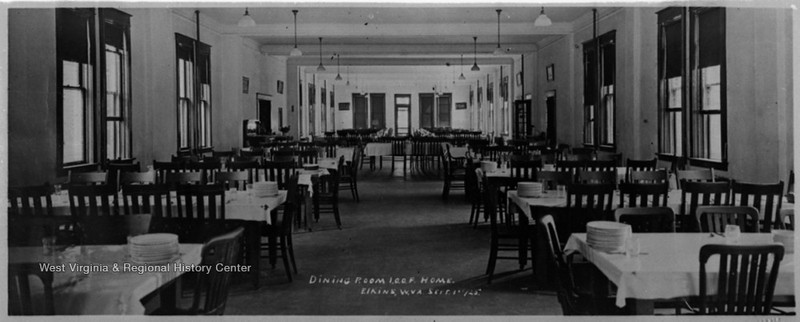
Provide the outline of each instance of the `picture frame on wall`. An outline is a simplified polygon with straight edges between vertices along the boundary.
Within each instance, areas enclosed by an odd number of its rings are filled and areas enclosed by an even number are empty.
[[[547,81],[554,81],[554,64],[551,64],[546,66],[546,75]]]
[[[277,83],[277,93],[279,94],[283,94],[284,88],[284,82],[282,80],[278,80]]]
[[[242,78],[242,87],[243,85],[242,93],[244,94],[248,94],[249,92],[249,78],[244,76]]]
[[[467,109],[467,103],[465,102],[459,102],[455,104],[456,110],[462,110]]]
[[[342,102],[338,104],[339,108],[337,108],[341,111],[349,111],[350,109],[350,103],[348,102]]]

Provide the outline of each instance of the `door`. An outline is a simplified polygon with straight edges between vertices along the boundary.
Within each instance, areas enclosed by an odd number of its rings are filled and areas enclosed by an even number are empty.
[[[395,122],[396,136],[405,136],[409,135],[411,131],[410,127],[411,117],[411,100],[411,95],[407,94],[395,94]]]
[[[434,94],[430,93],[419,93],[420,115],[420,128],[430,128],[434,127]]]
[[[262,128],[258,133],[272,133],[272,123],[271,112],[271,101],[266,99],[258,99],[258,118],[260,122]]]
[[[557,140],[556,134],[557,132],[557,124],[556,101],[556,91],[548,91],[546,94],[546,132],[546,136],[549,142],[555,143]]]
[[[532,133],[531,120],[531,108],[532,104],[531,100],[516,100],[514,103],[514,123],[513,134],[515,138],[520,139],[525,139],[529,135],[534,135],[537,133]]]
[[[364,129],[368,128],[368,121],[367,100],[366,96],[355,93],[352,95],[353,105],[353,129]]]
[[[443,93],[438,98],[438,127],[450,127],[451,125],[452,96],[451,93]]]
[[[370,124],[371,128],[376,129],[384,129],[386,126],[386,114],[385,110],[386,108],[385,97],[385,93],[370,93],[370,100],[369,98],[370,106]]]

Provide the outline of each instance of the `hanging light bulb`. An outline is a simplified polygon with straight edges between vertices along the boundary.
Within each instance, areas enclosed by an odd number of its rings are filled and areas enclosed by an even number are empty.
[[[322,62],[322,37],[319,37],[319,57],[320,61],[319,65],[316,70],[321,72],[322,71],[326,71],[326,70]]]
[[[336,54],[337,58],[337,75],[335,79],[335,80],[339,81],[343,79],[342,78],[340,74],[340,57],[338,53]]]
[[[302,56],[302,51],[298,49],[297,44],[297,14],[299,10],[292,10],[292,11],[294,15],[294,48],[290,51],[290,56]]]
[[[241,17],[238,23],[238,26],[243,27],[252,27],[256,25],[256,23],[253,18],[249,15],[249,11],[247,7],[245,13],[245,14]]]
[[[471,69],[473,71],[480,71],[480,69],[477,64],[477,37],[475,36],[473,37],[474,41],[474,64]]]
[[[461,54],[461,58],[460,69],[461,71],[460,75],[458,79],[460,80],[464,80],[466,79],[463,73],[463,54]]]
[[[497,15],[497,46],[495,50],[493,52],[494,55],[500,55],[504,54],[504,52],[500,44],[500,21],[501,9],[496,9]]]
[[[545,11],[544,13],[544,9],[542,6],[540,13],[540,15],[536,18],[534,22],[534,26],[541,27],[551,26],[552,22],[550,18],[546,16]]]

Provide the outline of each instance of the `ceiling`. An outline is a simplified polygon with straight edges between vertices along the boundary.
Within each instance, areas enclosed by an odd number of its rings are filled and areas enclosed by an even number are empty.
[[[249,13],[258,25],[251,27],[241,27],[237,24],[245,10],[244,6],[199,8],[202,15],[211,20],[222,33],[239,35],[257,42],[265,54],[285,55],[292,49],[294,41],[293,16],[291,10],[298,9],[297,22],[297,46],[305,53],[319,53],[319,37],[323,37],[323,54],[382,56],[393,55],[444,55],[480,53],[490,53],[497,47],[497,9],[501,9],[501,47],[509,54],[534,51],[536,43],[546,38],[572,32],[576,21],[591,14],[591,7],[545,7],[545,12],[554,24],[548,27],[535,27],[532,22],[539,16],[541,8],[530,4],[503,4],[498,7],[485,4],[385,4],[365,3],[344,5],[332,3],[319,4],[270,3],[248,7]],[[474,46],[473,37],[477,37],[477,50]]]

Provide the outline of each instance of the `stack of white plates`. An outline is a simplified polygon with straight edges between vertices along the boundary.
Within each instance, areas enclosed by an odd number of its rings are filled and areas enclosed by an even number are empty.
[[[253,195],[257,197],[263,197],[274,196],[278,194],[278,187],[277,182],[271,181],[261,181],[253,183]]]
[[[630,225],[609,221],[593,221],[588,223],[587,224],[587,244],[591,247],[600,251],[609,252],[613,252],[624,251],[626,239],[631,233],[631,229]]]
[[[493,161],[481,161],[481,169],[484,173],[488,173],[496,171],[497,167],[497,163]]]
[[[521,197],[537,198],[541,197],[543,190],[543,184],[536,182],[521,182],[517,184],[518,189],[517,194]]]
[[[785,253],[793,253],[794,241],[794,231],[788,230],[772,230],[774,243],[775,242],[783,244]]]
[[[179,256],[179,249],[178,236],[174,234],[158,233],[156,234],[148,234],[136,236],[130,239],[129,250],[133,262],[143,264],[162,264],[176,260]]]

